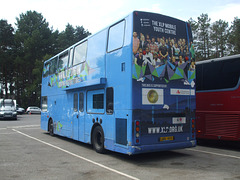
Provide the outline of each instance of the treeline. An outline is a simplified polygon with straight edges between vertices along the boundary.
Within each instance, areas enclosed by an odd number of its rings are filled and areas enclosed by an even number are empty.
[[[232,55],[235,54],[240,54],[240,19],[236,17],[234,19],[231,25],[228,24],[228,22],[221,20],[221,19],[212,23],[211,24],[211,20],[208,16],[208,14],[202,14],[196,19],[198,20],[193,20],[191,17],[189,21],[188,21],[190,24],[192,29],[196,55],[196,60],[199,61],[208,59],[215,58]]]
[[[91,33],[82,26],[73,27],[73,26],[67,23],[65,30],[61,32],[57,30],[54,31],[52,27],[49,27],[49,24],[41,14],[35,11],[28,11],[24,14],[21,14],[16,20],[16,29],[4,19],[0,20],[0,84],[1,88],[0,94],[0,98],[15,98],[20,106],[26,107],[32,105],[40,106],[41,88],[41,75],[43,67],[43,62],[59,52],[90,35]],[[2,92],[7,92],[6,94]]]
[[[61,32],[52,28],[41,14],[35,11],[29,11],[16,18],[16,29],[5,20],[0,20],[0,82],[1,86],[0,91],[0,98],[15,98],[20,106],[26,107],[32,105],[40,106],[41,88],[41,75],[43,66],[43,62],[61,51],[90,35],[91,33],[82,26],[73,27],[73,26],[67,23],[65,30]],[[192,27],[195,49],[196,59],[197,61],[240,53],[240,19],[235,18],[230,26],[225,21],[221,20],[211,23],[211,20],[207,14],[203,14],[195,20],[191,19],[189,21]],[[2,92],[8,92],[4,95]]]

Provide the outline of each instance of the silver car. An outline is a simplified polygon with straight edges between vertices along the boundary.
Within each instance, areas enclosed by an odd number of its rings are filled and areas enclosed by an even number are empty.
[[[31,106],[27,108],[26,113],[29,114],[41,114],[41,109],[38,107]]]

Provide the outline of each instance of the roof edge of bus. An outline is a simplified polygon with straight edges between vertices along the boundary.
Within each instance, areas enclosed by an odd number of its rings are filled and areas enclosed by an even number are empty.
[[[135,11],[132,12],[134,13],[138,12],[145,13],[154,14],[158,14],[162,16],[168,17],[176,20],[181,21],[185,23],[189,23],[186,21],[182,20],[175,17],[174,17],[167,15],[159,13],[154,12],[142,11],[135,10]]]
[[[49,59],[45,60],[44,63],[45,63],[53,59],[61,54],[66,51],[72,48],[78,44],[79,44],[89,39],[99,33],[107,29],[115,24],[120,21],[121,21],[130,15],[131,15],[136,11],[131,11],[133,12],[126,14],[128,15],[121,17],[123,18],[119,18],[119,19],[114,21],[105,27],[95,33],[94,33],[89,36],[88,36],[85,38],[75,43],[62,51],[58,53]]]
[[[211,62],[222,61],[230,59],[240,58],[240,54],[235,54],[237,55],[223,56],[225,57],[216,58],[205,60],[200,61],[196,62],[197,66],[199,64],[203,64]]]
[[[44,61],[44,63],[45,63],[53,59],[61,54],[66,51],[72,48],[78,44],[79,44],[89,39],[99,33],[107,29],[112,26],[118,22],[122,21],[122,20],[131,15],[133,15],[133,14],[138,12],[143,13],[155,14],[159,14],[163,16],[169,17],[177,20],[180,21],[187,23],[187,22],[173,17],[165,15],[158,13],[144,11],[134,10],[135,11],[131,11],[131,13],[129,13],[121,18],[118,18],[120,19],[114,21],[104,28],[89,36],[83,39],[72,45],[60,52],[56,54],[49,59]]]

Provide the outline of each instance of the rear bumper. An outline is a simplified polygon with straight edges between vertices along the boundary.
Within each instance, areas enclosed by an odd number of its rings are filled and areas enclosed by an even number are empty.
[[[6,113],[8,114],[3,113],[1,114],[0,115],[0,119],[16,119],[17,118],[17,114],[13,113],[12,114]]]
[[[196,145],[196,140],[190,140],[192,141],[180,142],[170,143],[162,144],[146,145],[135,146],[131,146],[130,151],[128,153],[129,155],[133,154],[146,153],[151,152],[164,151],[178,149],[188,148],[195,147]]]

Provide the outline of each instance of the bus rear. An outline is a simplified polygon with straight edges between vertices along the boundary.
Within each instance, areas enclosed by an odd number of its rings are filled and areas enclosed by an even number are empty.
[[[134,12],[133,29],[133,51],[132,74],[132,101],[133,113],[132,132],[133,142],[132,153],[147,152],[192,147],[196,145],[195,132],[195,67],[194,50],[192,44],[191,30],[189,24],[185,22],[169,17],[158,14],[147,13],[143,12]]]

